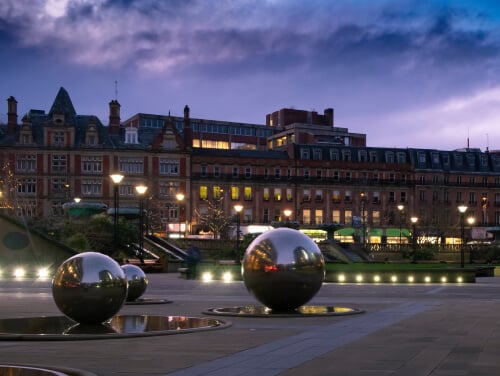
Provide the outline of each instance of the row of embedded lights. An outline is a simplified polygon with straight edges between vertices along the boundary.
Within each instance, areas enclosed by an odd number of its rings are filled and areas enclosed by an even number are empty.
[[[413,283],[416,282],[416,278],[410,274],[406,279],[399,279],[397,275],[390,275],[390,282],[394,283],[401,282]],[[343,283],[347,281],[347,278],[345,274],[339,274],[337,278],[337,282]],[[451,282],[446,276],[441,276],[438,280],[434,280],[434,282],[446,283]],[[355,276],[355,282],[360,283],[364,282],[365,280],[364,276],[360,274]],[[377,283],[383,282],[380,275],[374,275],[372,281],[372,282]],[[433,282],[431,276],[425,275],[423,280],[425,283],[429,283]],[[464,281],[463,276],[458,276],[455,281],[457,283],[463,283]]]
[[[10,274],[8,273],[4,270],[0,270],[0,277],[9,276],[19,279],[26,277],[28,277],[28,272],[25,268],[21,267],[15,267]],[[42,267],[37,269],[35,274],[37,278],[50,278],[51,276],[49,268]]]
[[[234,277],[231,272],[227,271],[222,273],[220,280],[224,282],[230,282],[234,280]],[[207,283],[213,281],[215,277],[212,272],[204,272],[201,276],[201,280]],[[346,275],[340,273],[337,279],[339,283],[343,283],[347,281]],[[354,280],[358,283],[364,282],[364,278],[363,275],[357,274]],[[413,283],[417,281],[414,276],[411,275],[406,278],[406,283]],[[376,283],[382,282],[382,279],[380,275],[374,275],[372,281]],[[441,283],[446,283],[450,282],[446,276],[443,276],[437,280]],[[389,282],[396,283],[400,281],[396,275],[392,275]],[[423,280],[425,283],[429,283],[433,282],[431,276],[426,275]],[[455,281],[457,283],[463,283],[464,281],[462,276],[458,276]]]

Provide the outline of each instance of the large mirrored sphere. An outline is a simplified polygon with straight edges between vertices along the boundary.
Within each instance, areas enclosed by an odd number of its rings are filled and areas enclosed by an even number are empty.
[[[124,264],[122,268],[125,274],[126,279],[128,283],[127,301],[135,301],[143,295],[146,290],[148,284],[148,280],[143,270],[139,266],[128,264]]]
[[[250,293],[254,295],[256,299],[269,308],[278,311],[288,311],[293,310],[308,302],[319,290],[322,285],[325,274],[325,266],[323,257],[319,248],[311,238],[296,230],[289,228],[278,228],[266,232],[258,236],[248,247],[245,252],[242,265],[242,276],[246,287]]]
[[[123,270],[118,263],[111,258],[103,254],[95,252],[86,252],[71,257],[62,263],[56,271],[52,284],[52,291],[54,300],[61,313],[82,324],[99,324],[113,317],[120,309],[126,300],[127,292],[127,281]]]

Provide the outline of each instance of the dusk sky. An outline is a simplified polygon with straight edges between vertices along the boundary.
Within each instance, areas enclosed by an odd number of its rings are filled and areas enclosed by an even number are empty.
[[[359,133],[366,133],[368,146],[424,148],[450,150],[466,147],[468,137],[473,148],[500,150],[500,1],[493,0],[164,0],[3,0],[0,9],[0,122],[6,123],[7,98],[12,95],[17,99],[20,117],[32,108],[48,111],[61,85],[68,91],[78,114],[97,115],[104,124],[108,125],[108,103],[116,96],[122,107],[121,118],[126,119],[138,112],[182,116],[184,104],[190,105],[191,117],[264,124],[266,114],[285,108],[322,111],[331,106],[335,111],[335,125]]]

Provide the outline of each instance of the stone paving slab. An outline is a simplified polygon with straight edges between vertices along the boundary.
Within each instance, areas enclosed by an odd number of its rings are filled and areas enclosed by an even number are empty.
[[[350,307],[365,310],[364,314],[349,316],[292,318],[266,318],[220,317],[233,323],[228,329],[178,335],[122,339],[78,341],[0,341],[0,363],[24,363],[82,369],[100,376],[117,375],[211,375],[361,375],[365,376],[384,375],[500,375],[500,298],[500,278],[481,278],[474,284],[453,285],[325,284],[310,303]],[[173,274],[149,274],[149,285],[144,298],[172,300],[170,304],[138,305],[125,305],[119,313],[134,314],[204,316],[202,312],[209,308],[258,304],[240,282],[203,284],[199,281],[184,280]],[[49,282],[27,281],[0,281],[0,318],[29,317],[44,315],[61,315],[53,301]]]

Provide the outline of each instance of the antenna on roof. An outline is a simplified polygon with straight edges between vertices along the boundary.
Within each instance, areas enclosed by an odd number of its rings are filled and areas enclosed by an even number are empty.
[[[468,127],[467,145],[467,148],[468,150],[470,145],[469,140],[469,133],[470,129]]]
[[[489,135],[490,134],[486,133],[486,143],[487,141],[486,148],[487,153],[489,150]]]
[[[114,81],[115,85],[115,99],[117,102],[118,90],[118,81],[116,80]]]

